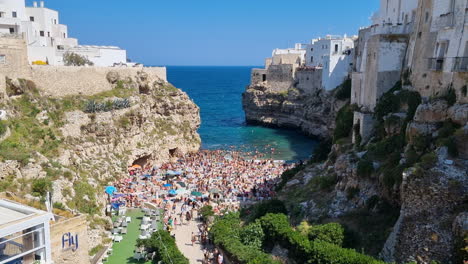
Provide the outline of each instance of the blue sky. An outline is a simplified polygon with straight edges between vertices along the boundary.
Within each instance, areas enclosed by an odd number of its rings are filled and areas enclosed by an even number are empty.
[[[62,24],[68,24],[70,36],[78,38],[81,44],[114,45],[127,49],[129,58],[150,65],[262,65],[265,57],[271,56],[271,51],[275,48],[285,48],[297,42],[309,42],[311,38],[331,34],[357,34],[359,27],[370,25],[369,18],[378,8],[379,0],[339,0],[335,1],[323,0],[305,0],[287,1],[265,0],[55,0],[45,0],[46,7],[60,11]],[[32,0],[26,0],[31,6]]]

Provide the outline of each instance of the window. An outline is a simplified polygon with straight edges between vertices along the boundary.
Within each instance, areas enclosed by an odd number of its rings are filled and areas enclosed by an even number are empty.
[[[63,45],[57,45],[57,49],[60,50],[64,50],[65,49]]]
[[[15,29],[13,28],[9,28],[10,34],[14,34],[15,33]]]
[[[57,20],[55,18],[54,20],[54,24],[57,24]]]
[[[47,32],[48,37],[50,37],[50,32]]]
[[[15,11],[12,12],[12,17],[15,18],[17,18],[17,12]]]
[[[0,64],[6,64],[6,55],[0,55]]]
[[[66,38],[66,33],[63,33],[63,38]]]
[[[30,16],[30,21],[32,22],[36,21],[35,20],[34,16]]]
[[[313,63],[313,56],[311,56],[311,58],[310,62]]]
[[[40,36],[43,37],[45,36],[45,32],[44,31],[40,31]]]
[[[313,48],[311,48],[311,51],[313,51]]]
[[[426,11],[425,16],[425,21],[427,24],[429,17],[429,12]]]
[[[335,53],[339,52],[338,51],[339,45],[337,44],[335,44]]]

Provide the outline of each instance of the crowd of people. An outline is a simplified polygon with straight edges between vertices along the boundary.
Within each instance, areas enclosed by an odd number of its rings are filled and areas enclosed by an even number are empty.
[[[159,166],[143,166],[135,165],[130,168],[128,177],[118,181],[114,185],[118,191],[110,197],[111,203],[133,207],[145,207],[164,208],[163,222],[166,230],[170,232],[176,230],[178,226],[186,224],[198,218],[198,210],[205,205],[210,205],[217,216],[229,211],[237,211],[243,206],[266,199],[270,199],[276,195],[274,187],[280,179],[281,174],[292,166],[281,161],[249,159],[239,152],[217,150],[219,151],[202,151],[186,155],[175,162],[170,162]],[[209,242],[208,235],[208,227],[200,224],[197,230],[193,230],[192,237],[192,244],[199,243],[204,245],[205,263],[222,263],[222,255],[215,251]]]

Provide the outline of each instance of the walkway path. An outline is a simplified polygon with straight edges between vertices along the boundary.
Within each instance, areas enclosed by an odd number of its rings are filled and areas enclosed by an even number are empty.
[[[200,264],[204,257],[202,249],[202,245],[198,242],[197,242],[192,246],[191,240],[191,236],[192,232],[197,235],[199,231],[197,225],[201,223],[192,220],[187,224],[185,221],[183,225],[176,226],[178,227],[173,232],[176,237],[176,243],[178,247],[184,256],[188,258],[191,264]]]

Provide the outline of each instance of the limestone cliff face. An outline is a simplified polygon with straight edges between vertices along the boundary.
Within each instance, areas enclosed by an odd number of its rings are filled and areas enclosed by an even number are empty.
[[[394,127],[398,122],[388,121],[395,116],[401,116],[405,119],[408,113],[389,113],[382,124],[386,131],[386,136],[378,140],[375,131],[370,142],[360,146],[352,145],[349,138],[333,145],[326,161],[309,165],[287,182],[280,194],[281,198],[292,206],[299,204],[304,217],[313,222],[330,221],[338,221],[360,236],[352,245],[358,248],[364,248],[366,253],[379,256],[387,262],[406,263],[412,261],[419,263],[429,263],[434,260],[444,263],[459,263],[464,241],[468,233],[468,220],[466,203],[468,190],[468,162],[467,158],[468,126],[468,104],[455,104],[450,106],[445,99],[425,99],[416,109],[413,118],[407,121],[407,126],[401,126],[397,129],[388,129],[392,123]]]
[[[52,200],[58,207],[89,214],[96,215],[89,223],[91,228],[100,228],[98,216],[103,214],[106,202],[104,191],[105,186],[126,175],[128,167],[137,164],[143,166],[162,163],[188,152],[193,152],[199,149],[201,140],[197,132],[200,124],[199,108],[195,104],[186,94],[150,72],[132,70],[125,75],[120,74],[123,70],[109,72],[98,77],[111,84],[104,91],[102,87],[88,88],[97,92],[84,95],[67,90],[65,96],[51,95],[31,80],[19,79],[8,79],[1,106],[2,112],[0,124],[0,192],[7,191],[31,200],[39,200],[46,190],[52,192]],[[102,243],[101,231],[90,231],[90,248]]]
[[[243,94],[243,107],[246,114],[246,119],[248,123],[279,127],[294,128],[298,129],[308,135],[324,138],[329,137],[334,127],[334,123],[336,112],[343,106],[344,102],[336,100],[333,95],[322,90],[318,90],[313,93],[305,93],[300,90],[293,87],[286,91],[282,92],[273,91],[266,85],[257,84],[246,87],[248,88]]]

